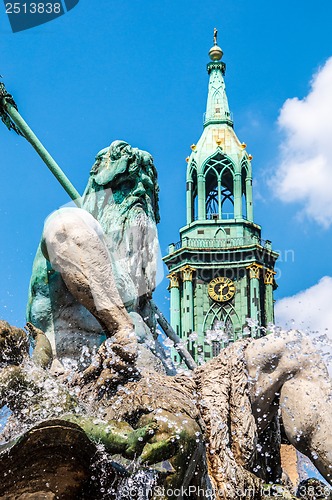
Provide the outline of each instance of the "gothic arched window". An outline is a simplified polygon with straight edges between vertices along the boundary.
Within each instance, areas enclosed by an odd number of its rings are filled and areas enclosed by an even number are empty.
[[[219,175],[216,169],[212,167],[210,167],[205,176],[206,196],[206,216],[210,219],[214,218],[218,218],[219,210],[219,205],[218,180]]]
[[[212,158],[210,158],[206,165],[204,174],[205,178],[205,195],[206,217],[209,219],[215,218],[216,219],[228,218],[229,219],[234,218],[234,187],[233,166],[230,160],[219,152]]]
[[[230,304],[224,305],[213,303],[204,318],[203,328],[206,346],[210,346],[213,357],[220,353],[221,348],[231,339],[234,339],[235,332],[238,330],[239,319],[235,310]]]

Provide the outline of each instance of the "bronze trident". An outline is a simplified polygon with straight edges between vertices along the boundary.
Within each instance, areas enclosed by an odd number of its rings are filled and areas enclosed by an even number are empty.
[[[13,130],[18,134],[26,138],[56,178],[78,207],[81,207],[81,196],[69,180],[65,174],[34,133],[19,113],[17,106],[11,94],[8,93],[5,87],[4,83],[0,82],[0,117],[9,130]]]

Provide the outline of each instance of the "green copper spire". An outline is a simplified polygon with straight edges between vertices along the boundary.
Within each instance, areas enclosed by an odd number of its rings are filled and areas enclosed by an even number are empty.
[[[246,144],[240,141],[235,132],[229,109],[224,80],[226,66],[222,60],[223,52],[217,43],[217,31],[215,28],[213,45],[209,52],[210,61],[207,66],[209,77],[208,96],[203,130],[197,142],[191,145],[191,154],[187,157],[186,194],[186,225],[180,229],[180,241],[169,246],[169,254],[163,258],[169,269],[171,325],[198,363],[217,355],[221,348],[238,339],[250,335],[254,337],[260,333],[255,326],[249,332],[246,322],[249,317],[252,325],[261,324],[266,327],[274,318],[273,312],[274,266],[278,255],[272,249],[271,242],[261,240],[261,227],[254,221],[253,206],[251,155],[246,151]]]
[[[217,30],[215,27],[214,32],[214,46],[209,50],[209,55],[212,61],[207,66],[207,70],[210,76],[208,94],[207,105],[204,122],[204,126],[215,123],[226,123],[231,126],[233,126],[233,122],[232,122],[227,98],[225,84],[223,76],[224,76],[226,69],[225,63],[221,61],[223,55],[223,51],[217,44]]]
[[[209,53],[211,61],[207,66],[209,77],[208,97],[203,132],[196,145],[193,145],[191,154],[188,158],[187,177],[187,224],[189,225],[196,220],[203,221],[209,219],[221,221],[225,219],[236,221],[245,220],[253,222],[252,181],[251,156],[247,153],[245,144],[240,142],[234,130],[229,109],[224,80],[225,68],[225,63],[221,61],[224,52],[217,44],[217,29],[214,33],[214,44]]]

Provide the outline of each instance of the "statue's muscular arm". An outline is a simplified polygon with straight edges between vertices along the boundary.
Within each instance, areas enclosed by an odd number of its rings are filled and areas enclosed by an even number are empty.
[[[107,248],[98,222],[85,210],[74,208],[64,208],[52,214],[46,222],[43,235],[43,245],[45,256],[55,270],[59,271],[68,289],[78,302],[87,308],[100,323],[108,338],[113,338],[112,348],[123,359],[127,361],[133,361],[136,356],[137,343],[132,321],[124,306],[117,289]]]

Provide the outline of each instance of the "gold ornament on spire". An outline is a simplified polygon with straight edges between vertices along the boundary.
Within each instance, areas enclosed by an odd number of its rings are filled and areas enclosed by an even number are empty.
[[[214,32],[213,39],[214,44],[212,48],[210,49],[209,54],[210,57],[212,61],[218,61],[222,59],[223,53],[222,49],[217,45],[217,40],[218,32],[217,28],[214,28]]]
[[[214,42],[214,45],[217,45],[217,40],[218,32],[217,28],[214,28],[214,34],[213,38]]]

